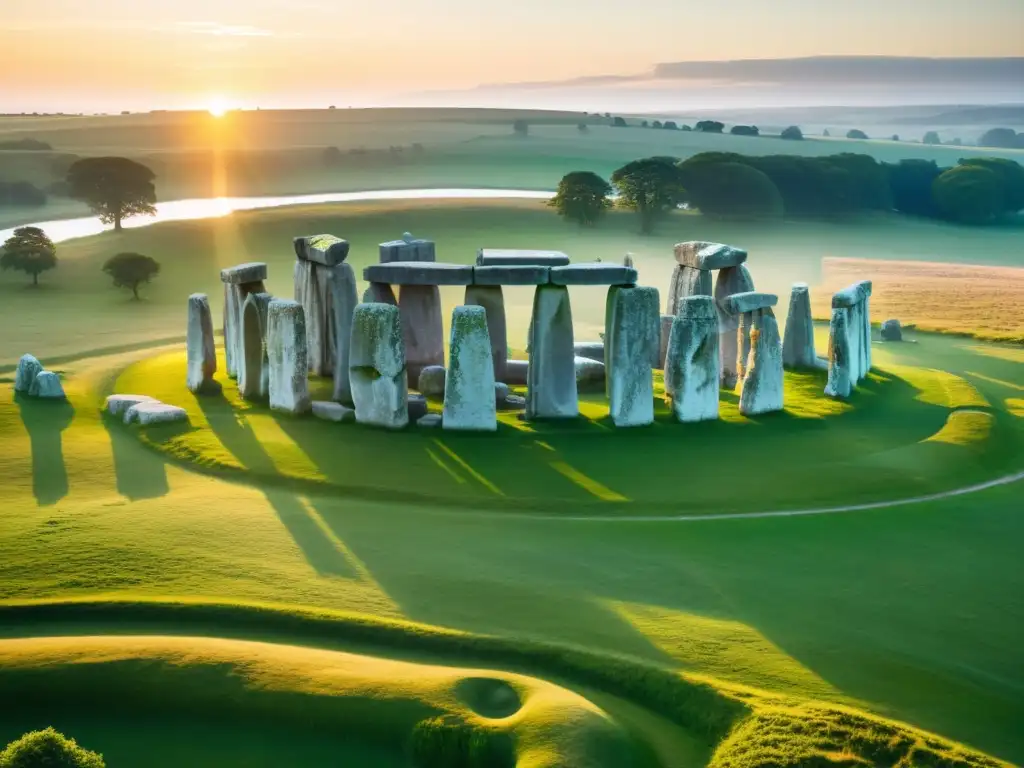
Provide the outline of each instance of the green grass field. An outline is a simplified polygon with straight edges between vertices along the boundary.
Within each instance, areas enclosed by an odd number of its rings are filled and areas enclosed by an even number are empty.
[[[596,230],[577,230],[535,204],[469,204],[456,201],[315,207],[248,213],[217,220],[166,224],[62,244],[60,266],[36,292],[6,274],[0,286],[0,700],[0,742],[51,723],[117,765],[240,766],[295,764],[408,765],[417,724],[440,716],[473,727],[500,746],[513,738],[517,768],[550,766],[989,765],[1024,762],[1024,681],[1019,640],[1024,630],[1020,482],[918,503],[837,514],[693,521],[666,517],[833,507],[939,493],[1019,473],[1024,446],[1024,354],[1018,346],[923,334],[902,345],[876,344],[873,379],[846,404],[824,400],[820,374],[787,376],[787,413],[751,420],[738,416],[734,395],[722,394],[722,422],[686,428],[660,416],[650,430],[617,432],[608,425],[602,398],[586,397],[580,424],[529,426],[508,417],[497,435],[384,434],[353,426],[283,418],[241,403],[230,383],[220,397],[195,399],[183,387],[184,297],[205,289],[220,313],[218,268],[256,257],[270,262],[270,291],[290,296],[291,236],[329,230],[349,238],[356,267],[376,259],[375,244],[407,230],[437,240],[440,259],[469,262],[479,246],[561,247],[579,260],[636,252],[642,283],[667,287],[673,242],[698,237],[747,245],[757,286],[783,292],[794,279],[814,283],[822,255],[962,261],[968,243],[991,264],[1020,264],[1012,237],[884,219],[862,225],[735,225],[679,215],[652,238],[640,238],[630,217],[618,213]],[[138,389],[188,407],[193,428],[141,432],[100,415],[105,394]],[[116,250],[139,250],[160,259],[165,270],[137,303],[108,285],[98,266]],[[27,350],[63,373],[67,404],[31,402],[12,396],[12,363]],[[504,718],[482,713],[477,679],[510,681],[523,707]],[[590,288],[572,292],[577,338],[597,338],[604,292]],[[529,292],[508,291],[511,344],[525,336]]]

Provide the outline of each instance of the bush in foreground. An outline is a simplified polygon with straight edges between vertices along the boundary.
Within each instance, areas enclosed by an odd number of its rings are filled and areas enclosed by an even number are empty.
[[[101,755],[81,747],[72,739],[66,737],[51,727],[44,730],[31,732],[8,745],[0,754],[0,768],[105,768],[105,763]]]

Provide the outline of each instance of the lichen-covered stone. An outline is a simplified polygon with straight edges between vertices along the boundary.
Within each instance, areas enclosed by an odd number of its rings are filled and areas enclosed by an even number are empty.
[[[331,401],[313,401],[311,406],[312,414],[316,417],[325,420],[341,423],[348,423],[355,422],[355,411],[343,404]]]
[[[187,412],[182,408],[165,404],[157,401],[138,402],[125,410],[124,419],[125,424],[137,423],[143,426],[161,423],[188,422]]]
[[[215,386],[214,377],[217,366],[212,316],[208,298],[205,294],[196,293],[189,296],[188,309],[186,346],[187,358],[187,373],[186,386],[193,393],[208,391]]]
[[[851,353],[848,329],[848,312],[846,308],[840,307],[833,309],[830,324],[829,346],[828,355],[829,359],[828,378],[824,392],[827,396],[839,398],[849,397],[852,387],[852,378],[850,374],[850,357]]]
[[[266,263],[256,262],[242,264],[221,270],[220,276],[223,283],[234,284],[245,284],[266,281],[268,272]]]
[[[34,380],[43,369],[43,366],[37,358],[30,354],[25,354],[20,359],[16,369],[14,389],[17,392],[28,394],[32,387]]]
[[[865,280],[853,284],[835,293],[832,299],[832,308],[844,307],[849,308],[861,302],[872,294],[872,282]]]
[[[743,415],[755,415],[782,410],[784,406],[784,378],[782,354],[782,343],[774,313],[770,307],[752,311],[753,326],[750,332],[750,353],[744,377],[741,382],[739,409]]]
[[[417,388],[420,393],[428,397],[443,397],[445,389],[446,371],[443,366],[434,365],[425,367],[420,372],[417,383]]]
[[[653,423],[653,365],[660,342],[660,320],[657,290],[649,287],[632,287],[615,290],[612,300],[610,333],[606,332],[607,387],[612,421],[617,427],[640,426]]]
[[[570,258],[565,253],[554,251],[495,249],[481,249],[478,253],[476,263],[481,266],[504,265],[531,265],[552,267],[570,264]]]
[[[486,312],[489,336],[491,343],[495,379],[499,381],[504,380],[508,349],[507,326],[503,289],[496,285],[473,285],[466,288],[464,304],[482,306]]]
[[[674,254],[678,264],[700,270],[707,271],[737,266],[745,262],[747,258],[747,252],[742,249],[720,243],[714,243],[703,241],[691,241],[676,244],[674,248]]]
[[[345,240],[329,234],[322,234],[310,236],[293,238],[293,242],[297,258],[304,261],[310,261],[328,267],[333,267],[345,261],[349,253],[349,243]]]
[[[348,262],[339,264],[330,270],[328,284],[333,322],[333,337],[334,341],[333,358],[334,362],[333,379],[333,400],[351,407],[353,402],[349,374],[349,362],[353,313],[358,303],[356,283],[356,275]]]
[[[452,318],[450,353],[445,388],[442,427],[446,430],[493,431],[497,429],[494,372],[486,311],[482,306],[455,306]]]
[[[750,292],[755,290],[754,282],[745,265],[741,264],[734,267],[727,267],[720,270],[716,279],[714,294],[718,313],[719,335],[719,355],[721,370],[721,386],[727,389],[734,389],[739,378],[737,362],[739,353],[738,330],[740,323],[740,316],[726,311],[721,303],[731,295]]]
[[[302,306],[305,320],[307,353],[311,374],[318,376],[327,376],[332,374],[334,369],[334,329],[328,281],[329,268],[315,262],[297,259],[294,266],[294,299]]]
[[[446,263],[397,261],[388,263],[374,264],[364,268],[363,276],[366,281],[405,286],[409,285],[432,286],[450,285],[463,286],[473,284],[474,269],[472,265],[452,264]]]
[[[744,313],[774,307],[778,302],[777,294],[753,291],[730,295],[720,300],[718,304],[727,313],[733,315],[740,315]]]
[[[113,394],[106,398],[104,407],[107,413],[116,417],[123,417],[125,413],[130,407],[139,403],[149,402],[148,403],[159,402],[151,396],[130,394]]]
[[[666,314],[677,315],[681,300],[687,297],[697,295],[706,295],[711,296],[713,292],[712,272],[706,270],[702,270],[683,265],[677,265],[673,270],[666,307]]]
[[[379,303],[362,303],[356,307],[353,317],[350,354],[350,378],[357,422],[393,429],[404,428],[409,422],[407,399],[408,389],[405,354],[399,310],[395,305]]]
[[[444,333],[440,293],[437,285],[403,285],[400,290],[399,305],[409,385],[416,385],[420,371],[425,367],[444,364]]]
[[[269,396],[269,361],[267,347],[268,313],[269,305],[273,298],[270,294],[263,292],[250,294],[246,299],[243,308],[242,332],[243,352],[238,368],[238,386],[240,395],[246,400],[266,400]]]
[[[712,297],[699,295],[683,298],[677,315],[673,319],[665,366],[665,393],[676,419],[686,423],[717,419],[719,415],[719,389],[720,379],[718,317],[716,306]]]
[[[559,286],[578,285],[631,285],[636,283],[637,273],[635,269],[621,265],[595,262],[564,265],[551,268],[549,274],[550,284]]]
[[[436,262],[436,247],[434,242],[428,240],[415,238],[407,231],[400,240],[391,241],[379,244],[379,259],[380,263],[403,262]]]
[[[308,360],[305,329],[305,319],[302,306],[294,301],[275,299],[268,304],[268,322],[267,343],[269,370],[269,403],[272,410],[293,414],[301,414],[309,411],[311,407],[308,385]]]
[[[38,373],[33,381],[29,394],[30,396],[42,399],[65,399],[65,394],[58,374],[47,370],[43,370]]]
[[[526,398],[519,395],[509,394],[499,405],[501,410],[509,411],[514,410],[521,410],[525,409],[527,403]]]
[[[223,320],[226,367],[228,376],[232,378],[237,378],[240,361],[244,355],[242,325],[244,303],[249,294],[265,292],[265,285],[260,281],[242,283],[226,282],[224,286],[224,309]]]
[[[562,285],[538,286],[535,293],[530,334],[530,357],[527,379],[527,419],[574,418],[579,415],[574,359],[572,317],[568,289]],[[507,366],[506,381],[511,381]]]
[[[809,288],[806,283],[795,283],[792,288],[788,314],[786,321],[783,349],[784,367],[797,369],[802,368],[812,369],[816,367],[817,356],[815,349],[814,335]]]
[[[525,360],[508,360],[506,362],[504,379],[507,384],[518,386],[525,386],[528,382],[528,377],[529,361]]]
[[[728,383],[723,376],[722,387],[732,389],[742,381],[746,373],[751,347],[750,333],[753,327],[753,313],[744,313],[739,316],[739,321],[736,332],[736,342],[734,346],[736,350],[735,366],[736,374],[735,381]]]
[[[886,319],[881,326],[880,333],[882,340],[891,342],[898,341],[902,341],[902,327],[899,319]]]

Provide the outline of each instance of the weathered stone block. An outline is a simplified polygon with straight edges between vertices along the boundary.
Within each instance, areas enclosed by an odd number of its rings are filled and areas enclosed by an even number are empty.
[[[335,335],[334,322],[328,283],[330,268],[311,261],[297,260],[294,265],[294,299],[302,306],[305,319],[307,353],[310,366],[310,373],[317,376],[327,376],[333,374]]]
[[[405,349],[405,356],[409,385],[415,385],[420,372],[424,367],[434,365],[444,365],[444,334],[440,293],[438,287],[433,285],[406,285],[402,286],[400,290],[399,306]]]
[[[56,373],[50,371],[44,370],[39,372],[33,381],[29,394],[30,396],[42,399],[65,399],[65,395],[60,378]]]
[[[477,266],[473,268],[474,285],[485,286],[516,285],[541,285],[549,283],[550,273],[550,267],[534,265],[490,265],[488,266]]]
[[[679,312],[673,319],[665,367],[665,392],[677,420],[681,422],[694,422],[717,419],[719,415],[719,387],[720,379],[718,317],[714,299],[710,296],[697,295],[684,298],[680,303]]]
[[[559,286],[580,285],[632,285],[636,283],[637,273],[635,269],[621,265],[601,263],[584,263],[580,264],[571,264],[564,266],[552,267],[550,271],[550,284]]]
[[[718,304],[725,312],[731,315],[740,315],[744,313],[773,307],[777,305],[779,297],[775,294],[753,291],[730,295],[720,300]]]
[[[827,396],[838,398],[844,398],[849,397],[853,383],[850,373],[850,357],[851,353],[848,329],[848,310],[843,307],[833,308],[830,324],[829,346],[828,355],[829,359],[828,380],[824,391]]]
[[[483,307],[462,305],[454,308],[452,319],[450,354],[445,387],[442,427],[446,430],[481,431],[493,431],[497,429],[494,373],[486,311]]]
[[[244,354],[242,328],[244,302],[249,294],[265,292],[265,287],[261,281],[242,283],[226,282],[224,288],[224,312],[223,317],[225,353],[227,372],[230,378],[237,378],[240,361]]]
[[[40,372],[43,371],[43,366],[37,358],[29,354],[25,354],[20,359],[16,371],[14,388],[15,392],[25,393],[26,394],[30,392],[33,382]]]
[[[527,383],[528,389],[526,414],[528,419],[562,418],[576,418],[579,413],[574,360],[572,318],[568,289],[562,285],[537,286],[534,300],[530,339],[531,356],[528,368]]]
[[[242,264],[221,270],[220,275],[222,283],[235,284],[245,284],[263,281],[267,279],[267,264],[259,262],[251,262]]]
[[[738,266],[747,260],[747,254],[745,250],[724,244],[701,241],[691,241],[677,244],[674,249],[675,258],[678,264],[700,270],[706,271]]]
[[[398,300],[391,286],[386,283],[375,283],[371,282],[363,295],[362,300],[363,303],[384,303],[398,307]]]
[[[446,375],[446,369],[442,366],[433,365],[422,368],[418,378],[417,388],[420,393],[428,397],[443,397],[445,389]]]
[[[567,265],[571,262],[569,258],[565,253],[555,251],[500,249],[481,249],[478,253],[476,263],[481,266],[502,265],[532,265],[552,267]]]
[[[782,410],[784,406],[784,378],[782,354],[782,344],[775,316],[771,308],[764,308],[753,312],[753,326],[750,332],[750,353],[744,377],[741,383],[739,410],[743,415],[755,415]]]
[[[270,409],[292,414],[301,414],[309,411],[311,407],[308,385],[308,359],[306,343],[304,312],[301,305],[294,301],[275,299],[268,304],[268,322],[267,343],[269,370],[268,384]]]
[[[158,402],[156,399],[145,395],[123,394],[115,394],[107,397],[105,401],[105,410],[111,415],[117,417],[123,417],[125,413],[130,407],[139,403],[149,402],[150,403]]]
[[[349,253],[350,247],[349,243],[345,240],[329,234],[316,235],[294,238],[293,242],[297,258],[301,260],[313,262],[328,267],[333,267],[345,261]]]
[[[268,315],[269,305],[273,298],[269,293],[251,293],[246,299],[243,306],[242,332],[243,352],[238,369],[238,386],[240,395],[247,400],[263,400],[269,398],[269,361],[267,348]]]
[[[362,303],[356,307],[353,318],[350,354],[350,378],[357,422],[394,429],[404,428],[409,422],[407,400],[408,388],[405,353],[399,309],[394,305],[378,303]]]
[[[786,322],[783,349],[783,363],[786,368],[815,368],[817,363],[809,288],[806,283],[795,283],[792,288],[788,314]]]
[[[711,271],[702,270],[683,265],[677,265],[673,270],[666,307],[666,314],[677,315],[681,300],[689,296],[700,295],[712,296],[713,291],[713,283]]]
[[[380,263],[403,262],[436,262],[436,250],[435,243],[429,240],[413,238],[412,234],[405,232],[402,239],[379,244],[379,259]]]
[[[188,422],[188,416],[185,409],[155,401],[148,401],[134,404],[125,411],[124,418],[124,423],[128,424],[137,423],[143,426],[161,423]]]
[[[372,265],[365,267],[363,275],[368,282],[402,286],[413,285],[427,286],[458,285],[472,285],[474,266],[468,265],[442,263],[397,261]]]
[[[609,293],[613,305],[610,310],[611,324],[606,334],[607,386],[612,421],[618,427],[641,426],[653,423],[653,388],[652,369],[660,344],[660,328],[659,303],[656,289],[644,287],[623,287]]]
[[[349,362],[353,316],[358,303],[355,273],[349,263],[341,263],[329,271],[328,288],[333,316],[334,344],[333,397],[335,401],[349,406],[353,404],[349,371]]]
[[[528,384],[528,377],[529,361],[523,360],[507,360],[505,367],[505,374],[504,379],[507,384],[518,386],[524,386]]]
[[[482,306],[486,312],[489,336],[491,344],[495,379],[499,381],[504,380],[508,350],[507,324],[504,301],[503,289],[497,285],[473,285],[466,288],[464,304]]]
[[[902,341],[902,327],[899,319],[888,319],[881,324],[880,333],[882,340],[891,342]]]
[[[865,280],[851,285],[835,293],[832,299],[832,307],[851,307],[859,303],[870,296],[872,292],[872,282]]]
[[[354,410],[342,404],[331,401],[313,401],[311,406],[312,414],[316,417],[325,420],[341,423],[350,423],[356,420]]]
[[[205,294],[196,293],[188,297],[188,309],[186,346],[187,358],[187,375],[186,386],[193,393],[208,391],[215,387],[214,376],[217,366],[212,316],[208,298]]]

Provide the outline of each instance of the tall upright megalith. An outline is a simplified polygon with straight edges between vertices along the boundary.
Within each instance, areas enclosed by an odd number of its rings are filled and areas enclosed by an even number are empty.
[[[665,393],[676,419],[684,423],[718,419],[719,412],[720,373],[718,319],[715,301],[709,295],[683,297],[672,323],[665,365]]]
[[[613,286],[609,289],[605,343],[606,383],[610,406],[610,415],[616,427],[641,426],[653,423],[653,368],[660,345],[660,321],[658,292],[656,288],[632,286]]]
[[[740,371],[746,364],[737,364],[740,357],[740,347],[749,350],[748,327],[744,327],[744,340],[741,345],[738,341],[741,316],[729,313],[723,307],[725,301],[729,296],[740,293],[751,292],[755,290],[753,279],[745,265],[741,263],[735,265],[721,268],[716,279],[714,296],[718,315],[719,337],[719,352],[721,371],[721,386],[727,389],[734,389],[740,377]]]
[[[446,430],[479,431],[494,431],[497,427],[494,369],[492,357],[492,347],[488,330],[487,313],[485,307],[464,305],[455,307],[452,317],[449,360],[445,383],[442,427]]]
[[[830,327],[829,356],[829,380],[825,390],[826,395],[834,397],[847,397],[852,389],[869,374],[871,366],[871,350],[870,299],[873,284],[869,281],[859,281],[834,294],[832,300],[832,317]]]
[[[267,341],[269,305],[273,298],[268,292],[249,294],[243,306],[243,320],[242,324],[243,350],[238,372],[238,386],[241,396],[248,400],[266,400],[269,396],[269,363]]]
[[[824,392],[828,397],[843,398],[849,397],[853,386],[850,363],[851,353],[850,337],[848,332],[849,314],[844,308],[837,307],[832,309],[830,328],[828,356],[829,360],[828,377]]]
[[[814,368],[817,364],[809,289],[807,283],[795,283],[792,287],[789,309],[786,321],[783,348],[783,365],[788,368]]]
[[[729,245],[700,241],[692,241],[677,244],[674,249],[677,264],[672,276],[666,307],[666,314],[675,315],[678,311],[679,303],[683,298],[693,295],[713,295],[712,271],[738,266],[746,260],[747,252]]]
[[[428,366],[444,364],[444,346],[442,309],[439,289],[438,285],[401,285],[399,295],[399,306],[402,329],[406,352],[406,365],[410,384],[415,384],[422,369]]]
[[[208,392],[215,387],[214,375],[217,367],[212,316],[207,294],[196,293],[189,296],[188,306],[186,346],[187,366],[187,387],[192,393]]]
[[[784,406],[784,377],[782,353],[782,343],[773,309],[769,306],[751,311],[753,323],[750,333],[750,351],[744,377],[741,382],[739,410],[743,415],[755,415],[782,410]]]
[[[238,362],[243,355],[242,342],[242,311],[246,297],[252,293],[265,292],[264,282],[267,277],[267,264],[258,262],[243,264],[222,270],[220,274],[224,287],[224,329],[225,357],[228,376],[237,379],[238,371]]]
[[[399,309],[395,305],[378,303],[360,303],[353,312],[349,366],[349,375],[357,422],[392,429],[399,429],[407,426],[409,420],[408,405],[408,386],[405,355]]]
[[[270,409],[291,414],[307,413],[312,407],[308,387],[308,357],[306,344],[304,311],[298,302],[278,299],[269,301],[267,342],[269,370],[268,381]]]
[[[334,350],[334,365],[333,400],[348,406],[352,405],[352,395],[349,371],[351,333],[354,311],[359,302],[357,297],[356,276],[351,266],[347,262],[336,265],[331,272],[328,280],[335,335]]]
[[[335,358],[338,341],[332,295],[331,277],[337,271],[352,271],[345,262],[349,252],[349,242],[330,234],[294,238],[294,246],[297,259],[294,270],[294,288],[295,300],[303,306],[306,322],[310,372],[319,376],[332,376],[335,371]]]
[[[529,342],[530,360],[527,375],[527,402],[526,415],[528,419],[574,418],[579,415],[571,308],[567,286],[559,285],[539,285],[535,293]]]

